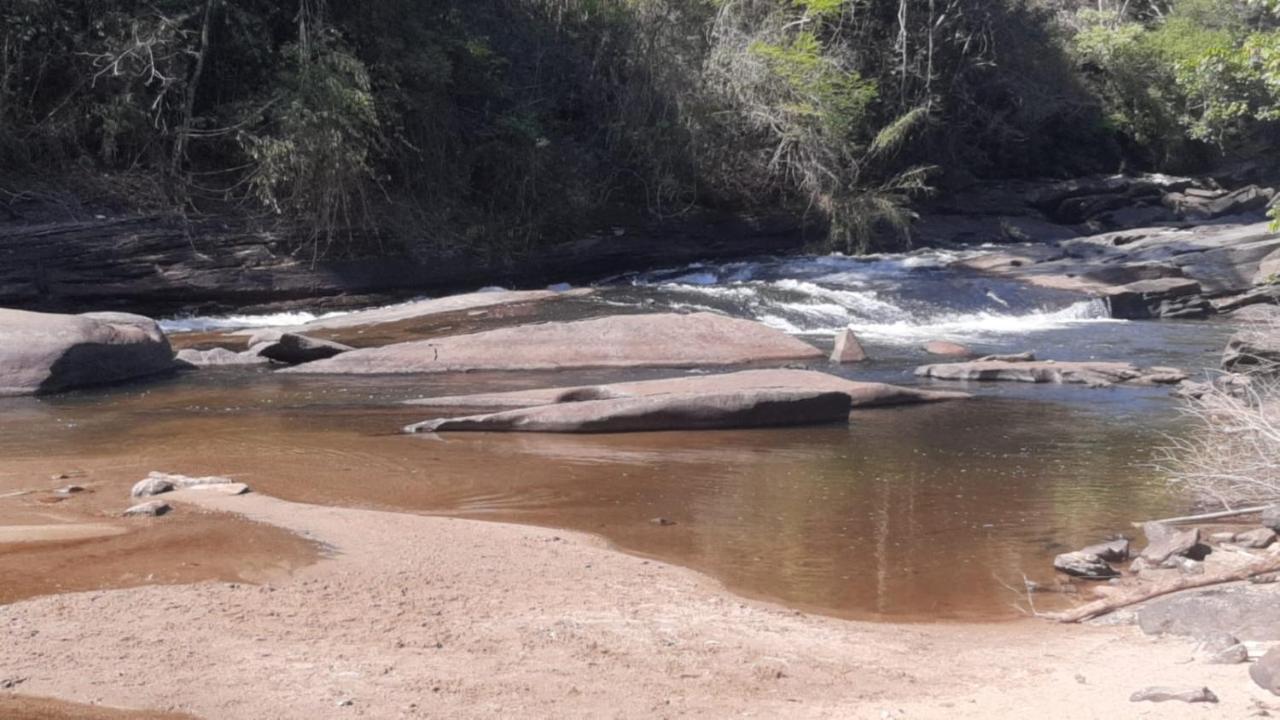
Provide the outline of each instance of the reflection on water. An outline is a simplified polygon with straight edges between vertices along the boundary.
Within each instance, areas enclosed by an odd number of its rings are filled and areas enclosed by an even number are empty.
[[[1037,387],[960,403],[860,412],[851,427],[607,436],[501,435],[401,436],[394,431],[404,423],[423,419],[423,409],[390,406],[391,399],[547,383],[547,376],[328,379],[228,370],[189,375],[170,382],[48,400],[5,400],[0,421],[0,493],[34,473],[74,466],[122,488],[153,469],[193,474],[229,474],[267,493],[302,501],[367,505],[565,527],[600,533],[622,548],[703,569],[740,591],[838,614],[944,618],[1009,616],[1023,577],[1049,581],[1051,555],[1128,528],[1130,522],[1180,509],[1143,465],[1161,432],[1174,429],[1154,407],[1168,407],[1159,391],[1070,391],[1063,401],[1042,401]],[[653,524],[654,517],[670,518],[676,525]]]

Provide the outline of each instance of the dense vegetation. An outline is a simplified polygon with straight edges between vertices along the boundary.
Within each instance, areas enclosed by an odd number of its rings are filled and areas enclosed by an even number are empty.
[[[512,254],[635,214],[662,217],[706,207],[745,211],[790,207],[820,221],[837,247],[860,250],[909,226],[912,202],[938,187],[976,177],[1049,176],[1132,168],[1186,171],[1272,145],[1280,107],[1280,36],[1273,7],[1243,0],[370,0],[1,0],[0,5],[0,168],[6,178],[105,178],[132,198],[198,211],[233,208],[278,219],[316,252],[360,252],[389,243]]]

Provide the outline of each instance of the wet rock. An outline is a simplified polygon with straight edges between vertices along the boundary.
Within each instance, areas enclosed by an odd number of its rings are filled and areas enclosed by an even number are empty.
[[[1261,516],[1261,524],[1265,527],[1280,533],[1280,505],[1273,505],[1263,510]]]
[[[1277,535],[1275,531],[1265,527],[1245,532],[1239,533],[1234,537],[1234,542],[1241,547],[1253,549],[1263,549],[1271,546],[1277,540]]]
[[[0,396],[55,393],[79,387],[107,384],[169,372],[174,369],[173,352],[166,337],[155,322],[147,318],[121,313],[92,313],[81,315],[64,315],[0,309]]]
[[[1243,372],[1256,371],[1270,372],[1280,367],[1280,333],[1272,332],[1268,329],[1249,329],[1236,333],[1230,340],[1223,356],[1222,364],[1224,369]]]
[[[934,355],[954,357],[971,357],[975,354],[967,347],[960,344],[948,341],[932,341],[925,344],[922,348],[928,353]]]
[[[926,390],[885,384],[851,381],[832,374],[807,370],[771,369],[700,375],[658,380],[618,383],[598,386],[556,387],[520,391],[426,398],[406,401],[404,404],[437,408],[460,408],[470,410],[524,408],[568,402],[675,394],[735,392],[750,390],[775,389],[842,392],[849,396],[853,407],[858,408],[948,401],[969,398],[965,393]]]
[[[1252,642],[1269,642],[1280,641],[1280,593],[1274,585],[1237,584],[1184,592],[1152,600],[1140,606],[1136,612],[1139,625],[1144,632],[1151,635],[1165,634],[1197,638],[1207,637],[1216,633],[1228,633],[1242,640]]]
[[[1083,548],[1080,553],[1095,555],[1107,562],[1122,562],[1130,558],[1131,544],[1128,539],[1121,538]]]
[[[563,403],[468,417],[437,419],[406,427],[405,432],[486,431],[574,433],[602,433],[788,426],[847,422],[852,403],[846,393],[796,390],[765,389],[733,392],[672,394]]]
[[[282,372],[359,374],[460,372],[471,370],[549,370],[579,368],[722,366],[748,363],[822,359],[824,353],[798,339],[760,323],[708,313],[662,314],[624,315],[569,322],[549,322],[351,351],[328,359],[288,369]]]
[[[1273,189],[1249,185],[1189,208],[1182,214],[1189,219],[1197,220],[1214,219],[1227,216],[1260,211],[1266,208],[1275,195]]]
[[[1211,690],[1206,687],[1187,689],[1183,689],[1163,687],[1150,687],[1131,694],[1130,702],[1157,702],[1178,701],[1188,703],[1218,703],[1219,699]]]
[[[866,361],[868,357],[853,331],[845,327],[837,336],[830,360],[836,363],[852,363]]]
[[[1150,522],[1143,525],[1149,543],[1139,556],[1151,566],[1161,566],[1171,558],[1190,555],[1200,543],[1200,531],[1196,528],[1177,530],[1161,523]]]
[[[1259,686],[1275,695],[1280,695],[1280,646],[1272,648],[1256,663],[1251,666],[1249,672],[1251,679]]]
[[[1107,579],[1118,576],[1120,574],[1096,554],[1081,552],[1072,552],[1058,555],[1054,559],[1054,568],[1071,576],[1089,579]]]
[[[1002,361],[972,361],[955,363],[928,365],[917,368],[915,372],[917,376],[942,380],[963,381],[1002,381],[1034,383],[1084,384],[1093,387],[1108,387],[1118,383],[1150,384],[1158,382],[1172,382],[1174,377],[1185,378],[1185,374],[1175,375],[1162,368],[1162,372],[1152,372],[1127,363],[1107,362],[1071,362],[1037,361],[1012,362]]]
[[[1192,279],[1171,277],[1137,281],[1111,289],[1105,295],[1112,317],[1119,319],[1186,318],[1204,317],[1213,313],[1215,309],[1203,295],[1200,284]]]
[[[334,342],[313,338],[299,334],[285,332],[274,341],[256,344],[256,353],[264,358],[291,365],[297,365],[331,358],[354,349],[349,346]]]
[[[169,513],[172,509],[168,503],[158,500],[154,500],[135,505],[125,510],[122,514],[128,517],[157,517]]]
[[[1222,632],[1217,632],[1202,638],[1196,654],[1201,661],[1208,664],[1241,664],[1247,662],[1249,658],[1248,649],[1233,634]]]
[[[988,355],[977,359],[976,362],[1003,362],[1007,363],[1028,362],[1033,362],[1037,359],[1034,352],[1023,352],[1014,354],[1002,354]]]
[[[246,352],[237,352],[222,348],[214,348],[206,350],[200,350],[190,348],[179,351],[175,359],[179,363],[185,364],[197,368],[227,366],[256,365],[265,364],[270,361],[256,353]]]

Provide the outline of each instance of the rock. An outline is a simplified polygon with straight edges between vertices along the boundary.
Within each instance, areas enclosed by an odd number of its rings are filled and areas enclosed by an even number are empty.
[[[187,488],[194,491],[209,492],[233,496],[248,494],[251,490],[247,484],[231,482],[225,483],[201,485],[195,485]]]
[[[1250,676],[1257,685],[1275,695],[1280,695],[1280,646],[1272,648],[1256,663],[1251,666],[1249,672]]]
[[[1280,248],[1268,255],[1260,262],[1258,271],[1252,280],[1255,285],[1266,285],[1280,283]]]
[[[1142,280],[1113,288],[1105,294],[1111,316],[1118,319],[1187,318],[1204,317],[1213,313],[1215,308],[1203,297],[1200,284],[1194,280],[1170,277]]]
[[[1037,359],[1034,352],[1023,352],[1014,354],[998,354],[985,356],[977,359],[975,362],[1003,362],[1007,363],[1024,362],[1033,362]]]
[[[481,370],[509,371],[584,368],[723,366],[749,363],[820,359],[824,355],[811,345],[760,323],[708,313],[678,314],[619,315],[582,321],[533,324],[476,333],[355,350],[327,359],[288,369],[281,372],[360,374],[385,373],[430,373]]]
[[[1235,334],[1230,340],[1223,356],[1222,364],[1224,369],[1234,371],[1258,371],[1271,372],[1280,367],[1280,332],[1274,332],[1269,328],[1243,330]]]
[[[246,342],[246,346],[252,349],[256,346],[266,347],[268,345],[276,342],[284,335],[285,331],[278,328],[262,328],[253,331],[248,337]]]
[[[1264,527],[1250,531],[1239,533],[1235,536],[1234,542],[1241,547],[1253,549],[1264,549],[1271,546],[1277,540],[1277,535],[1275,531],[1269,528]]]
[[[1280,283],[1261,286],[1231,297],[1214,301],[1214,306],[1219,313],[1229,313],[1232,320],[1238,322],[1273,322],[1280,313]]]
[[[1104,561],[1098,555],[1084,552],[1073,552],[1057,555],[1054,560],[1054,568],[1071,576],[1089,579],[1107,579],[1118,576],[1120,574]]]
[[[1198,528],[1183,530],[1176,530],[1160,523],[1149,522],[1142,525],[1149,543],[1139,556],[1151,566],[1160,566],[1173,557],[1187,556],[1193,552],[1200,542],[1200,532]]]
[[[1241,664],[1247,662],[1249,658],[1248,649],[1233,634],[1222,632],[1215,632],[1202,638],[1196,654],[1201,661],[1208,664]]]
[[[255,344],[257,354],[264,358],[291,365],[297,365],[330,358],[355,349],[349,346],[334,342],[312,338],[304,335],[286,332],[281,334],[277,341]]]
[[[1230,543],[1234,541],[1237,533],[1231,532],[1218,532],[1210,535],[1210,541],[1217,544]]]
[[[1128,560],[1130,556],[1131,545],[1128,539],[1121,538],[1116,540],[1089,546],[1079,551],[1081,553],[1095,555],[1107,562],[1122,562]]]
[[[866,361],[868,357],[853,331],[845,327],[837,336],[830,360],[835,363],[852,363]]]
[[[570,402],[468,417],[439,419],[408,426],[405,432],[484,431],[587,433],[631,432],[786,426],[847,422],[851,405],[849,396],[841,392],[765,389],[733,392],[672,394]]]
[[[168,503],[158,500],[154,500],[135,505],[125,510],[122,514],[128,517],[156,517],[164,515],[171,511],[171,507]]]
[[[73,495],[82,493],[86,491],[85,487],[78,485],[69,485],[59,488],[53,492],[57,495],[67,497]]]
[[[948,341],[932,341],[925,344],[922,348],[928,353],[934,355],[956,357],[971,357],[975,354],[968,348],[960,344]]]
[[[404,404],[442,408],[461,408],[466,410],[527,408],[566,402],[674,394],[735,392],[751,390],[775,389],[842,392],[848,395],[853,407],[858,408],[946,401],[969,398],[965,393],[934,391],[883,384],[851,381],[831,374],[805,370],[773,369],[756,370],[594,386],[573,386],[461,396],[450,396],[409,400]]]
[[[1217,198],[1208,201],[1196,208],[1190,210],[1184,214],[1190,219],[1214,219],[1227,216],[1261,211],[1266,208],[1274,196],[1274,191],[1269,188],[1262,188],[1255,185],[1249,185]]]
[[[0,309],[0,396],[54,393],[80,387],[107,384],[169,372],[174,369],[173,352],[166,337],[155,322],[147,318],[119,313],[102,313],[79,315],[63,315]]]
[[[1237,584],[1189,591],[1155,599],[1141,605],[1136,611],[1138,624],[1145,633],[1152,635],[1166,634],[1197,638],[1206,637],[1216,633],[1228,633],[1247,642],[1280,642],[1280,593],[1274,585]]]
[[[1261,524],[1266,527],[1280,533],[1280,505],[1273,505],[1263,510],[1261,517]]]
[[[1121,383],[1143,384],[1174,382],[1174,378],[1185,379],[1185,375],[1175,376],[1167,372],[1153,373],[1127,363],[1108,362],[1000,361],[972,361],[956,363],[928,365],[917,368],[915,372],[917,376],[950,381],[1005,381],[1035,383],[1083,384],[1096,387],[1104,387]]]
[[[665,517],[656,517],[648,521],[652,524],[659,526],[673,526],[677,524],[676,521],[670,519]]]
[[[199,350],[190,348],[179,351],[176,357],[176,361],[196,368],[226,366],[255,365],[265,364],[270,361],[256,353],[248,352],[236,352],[221,347],[204,350]]]
[[[1220,699],[1207,687],[1188,689],[1181,689],[1162,687],[1150,687],[1131,694],[1130,702],[1155,702],[1178,701],[1188,703],[1218,703]]]
[[[153,474],[135,484],[131,491],[131,497],[145,497],[157,495],[173,491],[176,487],[170,479]]]

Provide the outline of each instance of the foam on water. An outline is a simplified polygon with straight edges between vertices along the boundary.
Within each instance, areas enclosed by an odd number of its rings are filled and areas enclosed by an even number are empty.
[[[187,316],[160,320],[159,324],[166,333],[199,332],[252,328],[301,325],[315,320],[342,316],[350,313],[341,311],[318,314],[302,311],[255,315],[246,314],[219,316]]]

